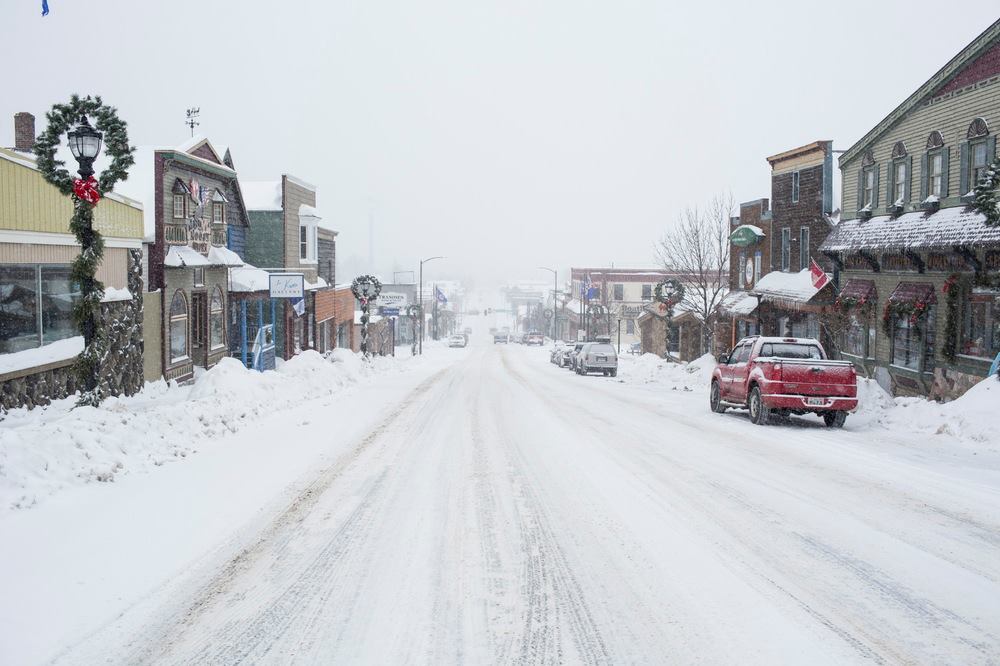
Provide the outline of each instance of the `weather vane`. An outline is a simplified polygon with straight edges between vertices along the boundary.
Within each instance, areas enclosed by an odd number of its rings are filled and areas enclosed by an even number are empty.
[[[193,107],[186,110],[187,119],[184,123],[190,127],[192,138],[194,135],[194,128],[200,124],[197,120],[200,114],[200,107]]]

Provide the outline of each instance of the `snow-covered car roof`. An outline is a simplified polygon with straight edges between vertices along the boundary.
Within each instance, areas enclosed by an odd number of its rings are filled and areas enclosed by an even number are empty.
[[[820,345],[818,340],[811,338],[781,337],[777,336],[751,336],[741,339],[738,344],[747,341],[755,341],[759,340],[763,343],[777,343],[800,344],[811,344]]]

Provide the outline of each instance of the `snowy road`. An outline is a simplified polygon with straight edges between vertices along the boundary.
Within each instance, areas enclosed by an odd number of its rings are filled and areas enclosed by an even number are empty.
[[[810,423],[759,428],[740,415],[713,415],[700,394],[655,393],[600,377],[582,378],[550,365],[545,351],[492,345],[454,351],[464,358],[429,377],[389,411],[381,423],[317,473],[310,485],[282,509],[262,517],[251,539],[238,538],[60,657],[64,663],[622,663],[995,663],[1000,661],[1000,495],[995,474],[976,471],[974,460],[942,461],[909,453],[905,441],[873,442],[871,433],[827,431]]]

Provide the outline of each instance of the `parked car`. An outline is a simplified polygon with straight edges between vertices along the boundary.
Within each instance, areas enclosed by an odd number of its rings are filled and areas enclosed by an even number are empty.
[[[642,346],[640,342],[633,342],[628,345],[627,350],[628,353],[634,355],[638,355],[642,354]]]
[[[554,364],[558,364],[558,359],[562,352],[566,350],[566,345],[561,341],[556,341],[550,353],[550,362]]]
[[[575,372],[576,370],[576,362],[579,354],[585,345],[592,343],[577,342],[568,353],[566,367],[568,367]]]
[[[509,340],[508,339],[508,334],[504,333],[498,333],[494,335],[494,344],[507,344]]]
[[[614,347],[607,343],[596,342],[586,344],[579,353],[576,364],[577,373],[583,375],[593,372],[600,372],[606,376],[616,377],[618,366],[618,358]]]
[[[751,421],[759,425],[767,424],[773,416],[785,417],[791,414],[815,413],[822,417],[828,427],[842,427],[848,414],[857,408],[857,376],[853,364],[848,361],[829,360],[821,344],[816,339],[765,337],[756,336],[742,339],[732,351],[719,357],[710,388],[710,405],[713,412],[721,413],[731,407],[749,410]]]
[[[539,332],[528,332],[524,337],[524,344],[529,345],[533,345],[544,346],[544,335]]]
[[[458,347],[463,348],[467,345],[467,341],[465,335],[460,334],[456,334],[449,337],[448,342],[449,347]]]

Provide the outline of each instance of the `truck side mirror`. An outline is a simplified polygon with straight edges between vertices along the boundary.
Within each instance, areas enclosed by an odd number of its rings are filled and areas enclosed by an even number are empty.
[[[720,354],[717,359],[718,363],[721,364],[727,364],[729,359],[729,355],[727,354]]]

